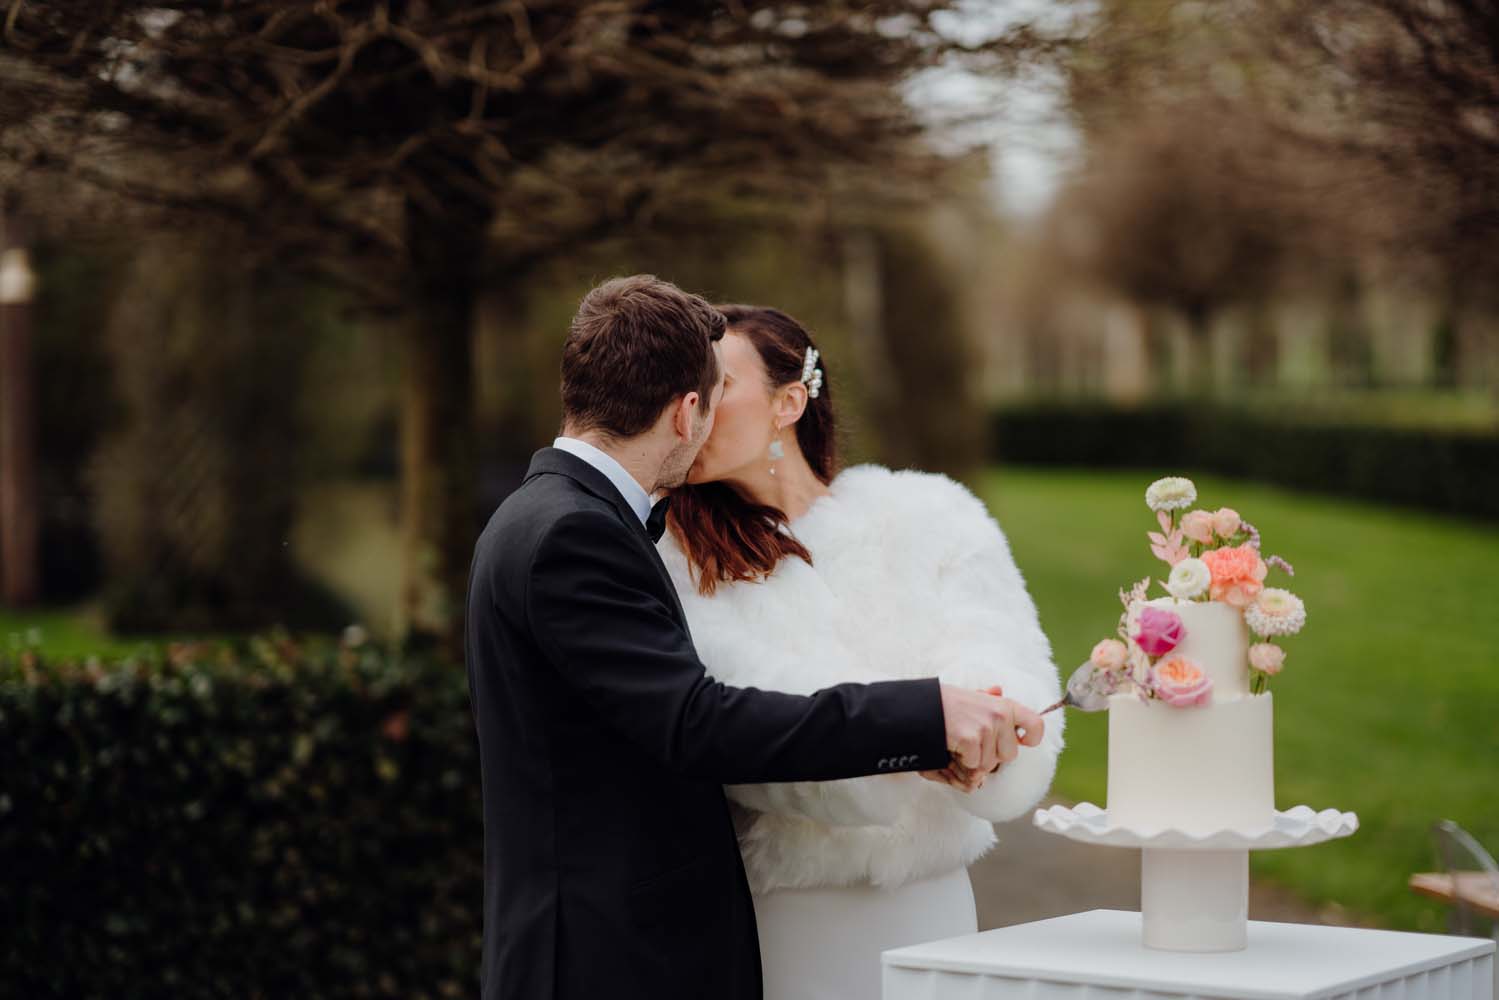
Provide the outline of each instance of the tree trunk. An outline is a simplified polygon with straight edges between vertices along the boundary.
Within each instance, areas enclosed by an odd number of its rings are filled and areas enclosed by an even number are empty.
[[[1170,332],[1163,323],[1158,307],[1132,300],[1129,307],[1136,312],[1145,375],[1142,395],[1162,396],[1175,389],[1176,384],[1170,340]]]
[[[1204,304],[1194,304],[1183,310],[1188,332],[1183,342],[1183,355],[1173,367],[1176,380],[1175,392],[1181,396],[1216,398],[1220,395],[1218,381],[1213,363],[1212,337],[1213,311]]]
[[[40,598],[38,548],[39,518],[34,370],[30,318],[34,278],[18,222],[0,207],[0,600],[9,605],[31,604]]]
[[[885,291],[880,242],[875,234],[864,228],[854,227],[842,233],[843,265],[842,270],[844,308],[849,320],[850,344],[863,386],[865,402],[878,438],[872,449],[890,464],[897,465],[912,461],[912,448],[901,413],[899,381],[888,349],[885,325]]]
[[[1364,388],[1372,387],[1374,379],[1370,338],[1362,312],[1363,294],[1360,280],[1356,273],[1349,271],[1341,275],[1334,290],[1329,336],[1330,358],[1336,385],[1341,388],[1355,387]]]
[[[408,207],[407,229],[414,279],[414,310],[404,321],[401,411],[401,511],[404,565],[399,622],[408,645],[433,645],[455,661],[461,660],[467,572],[477,531],[474,392],[472,367],[474,324],[479,290],[485,226],[483,219],[434,217]]]
[[[1250,383],[1257,388],[1277,384],[1279,368],[1279,342],[1273,303],[1268,298],[1260,297],[1250,303],[1248,309],[1248,327],[1244,345],[1244,371]]]

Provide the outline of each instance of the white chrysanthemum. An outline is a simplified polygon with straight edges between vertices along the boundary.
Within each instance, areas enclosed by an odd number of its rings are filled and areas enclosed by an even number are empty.
[[[1166,477],[1152,483],[1147,489],[1145,496],[1146,502],[1150,509],[1157,512],[1186,508],[1196,502],[1197,494],[1195,486],[1190,479],[1179,477]]]
[[[1302,600],[1291,592],[1280,588],[1266,588],[1260,594],[1256,601],[1245,608],[1244,615],[1247,626],[1257,635],[1265,637],[1294,635],[1300,631],[1305,624],[1306,612]]]
[[[1208,590],[1211,582],[1211,571],[1205,562],[1201,559],[1189,557],[1182,560],[1173,566],[1165,586],[1168,592],[1179,600],[1189,600],[1199,596]]]

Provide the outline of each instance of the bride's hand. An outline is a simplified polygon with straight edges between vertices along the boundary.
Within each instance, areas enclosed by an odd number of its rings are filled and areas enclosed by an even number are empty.
[[[922,777],[932,781],[949,785],[967,793],[975,791],[983,786],[987,774],[967,768],[955,755],[946,768],[918,772]],[[1002,686],[995,685],[985,689],[986,693],[1003,696]],[[996,773],[1001,765],[997,765],[991,773]]]

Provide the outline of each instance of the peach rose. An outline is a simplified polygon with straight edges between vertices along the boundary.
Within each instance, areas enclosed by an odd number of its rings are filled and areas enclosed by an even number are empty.
[[[1270,675],[1278,674],[1282,669],[1285,657],[1285,651],[1272,643],[1257,643],[1249,647],[1248,654],[1250,665],[1256,669]]]
[[[1186,537],[1195,542],[1206,544],[1212,542],[1214,530],[1214,515],[1204,510],[1194,510],[1183,516],[1180,525],[1181,530]]]
[[[1211,575],[1210,598],[1242,609],[1251,604],[1263,589],[1263,584],[1268,568],[1256,549],[1247,543],[1236,547],[1215,549],[1204,552],[1201,558],[1208,565]]]
[[[1152,673],[1153,685],[1157,698],[1175,707],[1184,707],[1208,704],[1211,698],[1212,681],[1199,666],[1182,656],[1174,655],[1159,661],[1155,666]]]
[[[1124,643],[1116,639],[1103,639],[1093,647],[1090,657],[1090,662],[1100,670],[1111,671],[1120,669],[1125,663],[1127,651]]]
[[[1220,509],[1211,515],[1213,531],[1220,537],[1226,539],[1230,538],[1240,529],[1242,522],[1240,515],[1234,509],[1225,507]]]

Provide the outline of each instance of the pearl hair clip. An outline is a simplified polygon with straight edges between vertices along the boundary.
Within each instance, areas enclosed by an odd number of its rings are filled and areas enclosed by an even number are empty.
[[[823,381],[823,373],[820,367],[815,367],[820,354],[816,349],[809,346],[807,352],[801,377],[801,382],[808,384],[808,395],[812,398],[818,397]]]

